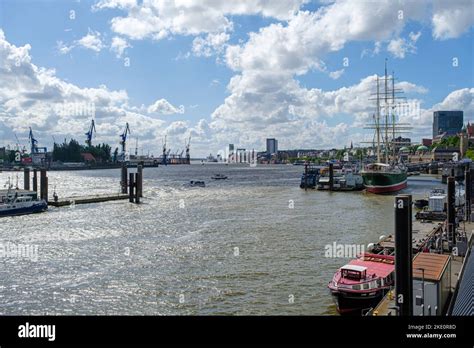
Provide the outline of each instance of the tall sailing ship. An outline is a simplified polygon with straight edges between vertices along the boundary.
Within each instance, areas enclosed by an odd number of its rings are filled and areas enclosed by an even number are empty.
[[[394,74],[389,78],[387,74],[387,66],[385,62],[385,74],[384,78],[377,77],[376,108],[376,112],[374,116],[374,124],[370,125],[366,128],[375,130],[375,134],[377,161],[366,166],[361,172],[366,190],[376,194],[396,192],[407,187],[407,169],[404,164],[400,161],[397,152],[397,147],[396,134],[405,129],[409,129],[406,124],[397,123],[397,111],[400,105],[397,94],[401,93],[400,89],[395,89],[395,81]],[[383,83],[383,87],[381,90],[381,79]]]

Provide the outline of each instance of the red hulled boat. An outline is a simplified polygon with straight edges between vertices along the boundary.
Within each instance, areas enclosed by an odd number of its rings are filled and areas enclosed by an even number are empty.
[[[394,275],[395,263],[394,256],[365,253],[356,259],[351,261],[336,272],[328,286],[333,296],[336,303],[338,312],[342,314],[361,312],[362,310],[372,308],[377,305],[385,294],[394,283]]]

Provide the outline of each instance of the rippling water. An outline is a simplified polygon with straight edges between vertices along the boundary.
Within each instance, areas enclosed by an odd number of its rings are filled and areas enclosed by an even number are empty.
[[[393,196],[382,196],[362,193],[336,193],[300,190],[299,184],[302,167],[288,166],[260,166],[256,168],[207,164],[186,166],[173,166],[145,169],[143,204],[136,205],[123,201],[51,209],[43,214],[0,219],[0,243],[38,245],[37,259],[11,256],[0,258],[0,314],[14,315],[67,314],[186,315],[190,314],[211,315],[324,315],[337,313],[326,286],[334,272],[349,259],[324,257],[325,246],[334,242],[344,244],[366,244],[393,230]],[[60,197],[98,193],[119,193],[120,170],[49,172],[50,194],[54,188]],[[433,180],[414,179],[405,192],[420,195],[436,184]],[[206,180],[206,188],[190,188],[182,185],[190,180]],[[213,181],[209,178],[215,173],[223,173],[230,177],[224,181]],[[0,173],[0,183],[4,183],[9,175],[17,174]]]

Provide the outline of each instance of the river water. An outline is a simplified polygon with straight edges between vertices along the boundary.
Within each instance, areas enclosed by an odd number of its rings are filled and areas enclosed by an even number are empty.
[[[350,259],[325,257],[325,246],[334,244],[367,244],[393,231],[393,196],[338,192],[306,191],[299,188],[302,166],[226,166],[218,164],[146,168],[144,172],[144,204],[137,205],[122,201],[57,208],[51,207],[47,213],[0,219],[0,245],[29,246],[33,251],[24,255],[3,254],[0,260],[0,315],[261,315],[332,315],[337,313],[326,285],[336,270]],[[60,197],[101,193],[119,193],[120,170],[90,171],[48,172],[51,195],[54,188]],[[420,195],[441,184],[433,178],[414,177],[405,193]],[[190,180],[205,180],[206,188],[190,188],[182,185]],[[209,178],[215,173],[228,174],[229,180],[213,181]],[[7,177],[16,173],[0,173],[0,182],[5,184]]]

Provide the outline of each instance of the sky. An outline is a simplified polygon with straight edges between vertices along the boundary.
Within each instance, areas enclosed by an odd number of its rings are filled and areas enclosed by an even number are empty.
[[[160,155],[165,135],[172,152],[181,152],[191,136],[191,157],[199,157],[224,150],[230,142],[241,148],[265,150],[265,138],[278,138],[280,149],[340,148],[373,140],[373,134],[363,126],[371,121],[376,106],[370,98],[375,89],[375,78],[384,74],[385,60],[390,76],[394,72],[398,88],[402,89],[410,108],[398,116],[400,121],[413,127],[408,135],[414,141],[431,137],[433,110],[464,110],[465,121],[474,120],[474,92],[473,41],[474,1],[468,0],[248,0],[244,1],[206,0],[99,0],[95,1],[23,0],[0,0],[0,146],[20,144],[28,147],[29,126],[41,146],[51,147],[53,142],[74,138],[83,143],[91,121],[95,120],[97,130],[92,143],[106,142],[117,148],[127,121],[130,126],[129,150],[134,150],[138,138],[139,153]]]

